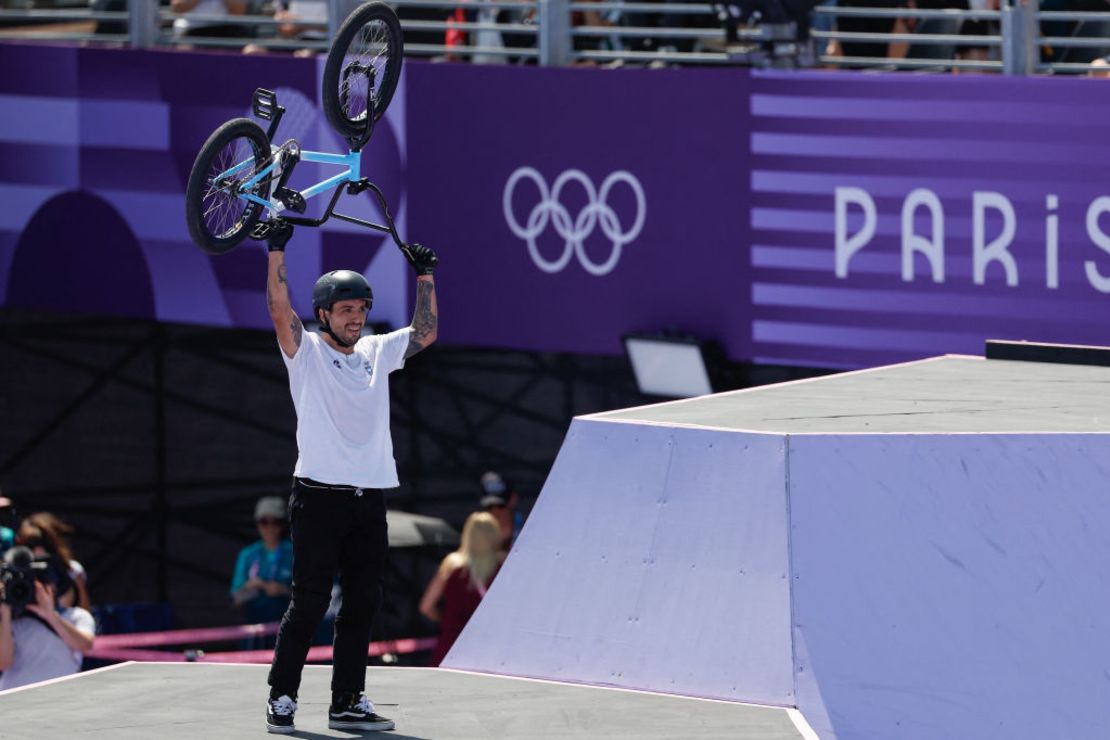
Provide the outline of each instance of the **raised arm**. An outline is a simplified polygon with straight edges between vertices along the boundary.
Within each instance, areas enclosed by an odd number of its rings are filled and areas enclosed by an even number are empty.
[[[284,251],[285,244],[292,235],[292,227],[287,225],[283,229],[279,228],[268,238],[267,306],[277,334],[279,344],[288,358],[294,357],[301,344],[303,333],[303,326],[290,301]]]
[[[413,319],[411,324],[412,332],[404,357],[409,358],[426,348],[436,340],[438,333],[438,311],[433,273],[438,263],[438,258],[432,250],[419,244],[413,244],[401,249],[406,258],[417,272],[416,294]]]
[[[413,329],[405,355],[407,359],[426,348],[436,340],[438,329],[438,313],[434,280],[431,275],[417,277],[415,307],[411,327]]]

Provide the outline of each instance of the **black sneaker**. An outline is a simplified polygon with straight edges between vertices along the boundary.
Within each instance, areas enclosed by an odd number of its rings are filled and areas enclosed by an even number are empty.
[[[275,699],[271,698],[267,703],[266,723],[268,732],[285,734],[295,732],[294,715],[297,708],[296,702],[286,694]]]
[[[394,730],[395,723],[391,720],[375,713],[373,705],[365,695],[361,693],[357,695],[352,694],[340,695],[334,699],[329,711],[329,728],[334,729],[365,730]]]

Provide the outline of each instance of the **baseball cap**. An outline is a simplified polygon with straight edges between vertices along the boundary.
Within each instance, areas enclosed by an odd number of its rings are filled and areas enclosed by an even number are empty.
[[[509,488],[503,477],[495,471],[488,471],[481,476],[480,482],[483,493],[480,503],[481,508],[488,508],[492,506],[507,506],[509,502]]]
[[[284,498],[274,496],[260,498],[257,502],[254,513],[254,518],[256,521],[262,518],[267,517],[282,519],[286,518],[286,506]]]

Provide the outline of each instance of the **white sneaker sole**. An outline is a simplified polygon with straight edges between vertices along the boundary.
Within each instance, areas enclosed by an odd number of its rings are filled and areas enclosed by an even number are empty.
[[[329,720],[328,728],[333,729],[339,729],[378,731],[391,730],[395,728],[394,721],[382,722],[351,721],[335,720]]]
[[[267,722],[266,728],[269,733],[282,734],[290,734],[296,732],[295,726],[273,725]]]

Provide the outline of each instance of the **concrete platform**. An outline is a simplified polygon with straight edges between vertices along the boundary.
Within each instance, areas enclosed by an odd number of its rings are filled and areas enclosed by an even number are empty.
[[[1110,432],[1110,368],[1004,360],[952,355],[926,360],[593,415],[582,418],[791,434],[900,433],[1065,433]]]
[[[396,720],[397,730],[385,733],[355,733],[328,729],[326,717],[331,667],[309,666],[305,670],[294,735],[298,738],[350,738],[365,735],[400,740],[404,738],[439,740],[574,738],[640,739],[689,737],[740,740],[799,740],[807,736],[794,725],[794,710],[495,676],[428,668],[368,668],[368,692],[381,714]],[[128,663],[43,684],[0,693],[0,737],[4,740],[43,740],[63,738],[226,740],[269,736],[263,724],[267,666],[248,665]]]

